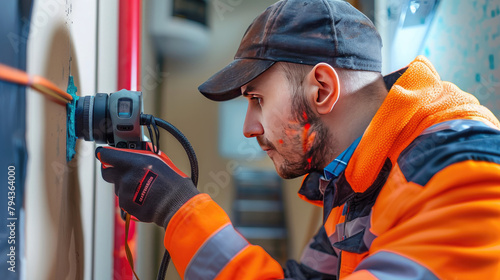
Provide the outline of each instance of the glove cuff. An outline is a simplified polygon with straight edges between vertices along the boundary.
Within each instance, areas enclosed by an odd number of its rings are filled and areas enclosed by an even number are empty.
[[[192,181],[187,178],[183,180],[185,180],[185,184],[179,185],[175,190],[175,191],[164,195],[165,198],[162,203],[166,206],[163,210],[166,212],[160,213],[164,218],[163,220],[160,220],[158,225],[165,228],[169,225],[168,224],[176,212],[193,197],[199,194],[199,191],[194,187]],[[162,207],[157,208],[161,209]]]

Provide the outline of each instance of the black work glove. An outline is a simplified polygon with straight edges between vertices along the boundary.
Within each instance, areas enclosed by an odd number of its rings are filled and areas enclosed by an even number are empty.
[[[108,182],[115,184],[115,193],[118,197],[119,201],[119,205],[122,209],[142,222],[153,222],[162,227],[166,228],[170,220],[177,210],[191,198],[199,193],[190,178],[180,171],[162,151],[159,155],[149,151],[138,150],[120,149],[109,147],[98,147],[96,150],[96,157],[102,162],[101,171],[103,179]]]

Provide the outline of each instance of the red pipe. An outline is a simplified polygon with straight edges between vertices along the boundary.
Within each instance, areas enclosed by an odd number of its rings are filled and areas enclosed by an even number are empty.
[[[118,88],[139,91],[140,83],[141,33],[141,16],[142,0],[121,0],[119,3],[119,25],[118,58]]]
[[[119,90],[124,89],[136,91],[140,91],[141,59],[141,22],[142,0],[119,0],[118,45],[118,77],[117,86]],[[113,253],[114,259],[114,264],[113,279],[128,280],[133,280],[133,274],[125,254],[125,223],[121,217],[118,204],[118,200],[116,200],[115,222],[114,249]],[[136,237],[135,222],[131,221],[129,232],[128,242],[135,260],[135,244]]]

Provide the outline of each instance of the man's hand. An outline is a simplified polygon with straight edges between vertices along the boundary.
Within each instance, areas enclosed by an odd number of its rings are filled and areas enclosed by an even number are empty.
[[[119,201],[119,206],[124,210],[142,222],[153,222],[162,227],[166,228],[170,220],[177,210],[192,197],[199,193],[192,181],[173,164],[167,156],[160,152],[159,155],[149,151],[121,149],[106,147],[98,147],[96,150],[96,157],[102,162],[101,170],[103,179],[108,182],[115,184],[115,193],[118,197]]]

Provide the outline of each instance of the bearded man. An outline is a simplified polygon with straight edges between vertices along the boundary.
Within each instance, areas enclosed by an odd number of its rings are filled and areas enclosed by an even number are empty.
[[[288,261],[284,269],[260,247],[249,244],[234,228],[225,212],[206,194],[200,194],[187,177],[156,154],[100,147],[96,152],[103,165],[102,178],[115,184],[121,207],[142,221],[155,223],[166,228],[164,244],[183,279],[489,279],[500,279],[500,142],[499,121],[471,95],[449,82],[443,81],[426,57],[418,57],[406,67],[385,77],[381,75],[381,39],[370,20],[346,2],[333,0],[283,0],[271,6],[254,20],[245,34],[233,61],[199,87],[200,92],[210,100],[225,101],[242,95],[249,100],[243,132],[246,137],[255,137],[271,159],[282,179],[306,175],[298,195],[323,209],[323,225],[307,247],[300,262]],[[158,175],[142,205],[135,204],[133,198],[139,183],[150,171]]]

